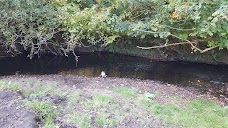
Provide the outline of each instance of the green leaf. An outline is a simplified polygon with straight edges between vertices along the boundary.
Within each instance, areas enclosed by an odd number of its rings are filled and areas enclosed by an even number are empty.
[[[119,37],[118,35],[112,35],[114,36],[110,36],[106,38],[106,42],[105,46],[107,46],[107,45],[112,43],[116,40],[115,39]]]

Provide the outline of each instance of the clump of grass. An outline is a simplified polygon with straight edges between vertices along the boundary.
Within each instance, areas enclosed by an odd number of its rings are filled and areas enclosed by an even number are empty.
[[[135,88],[120,87],[119,87],[117,87],[113,89],[113,91],[118,93],[124,96],[131,98],[136,94],[138,90]]]
[[[98,93],[96,94],[92,97],[94,104],[98,103],[97,104],[99,105],[101,103],[105,105],[106,104],[112,103],[112,97],[110,96]]]
[[[19,84],[18,84],[14,82],[9,81],[9,82],[4,81],[0,81],[0,90],[6,90],[11,91],[15,91],[19,90]]]
[[[68,103],[66,109],[69,111],[73,110],[75,106],[78,102],[80,99],[80,93],[76,92],[74,92],[70,93],[67,97],[68,99]]]
[[[75,105],[80,98],[80,94],[77,92],[72,92],[74,93],[70,93],[68,96],[68,103],[74,105]]]
[[[38,117],[39,117],[40,120],[46,124],[52,124],[53,122],[53,118],[58,115],[58,113],[55,109],[56,106],[53,105],[55,104],[49,101],[30,101],[26,100],[24,101],[26,105],[26,106],[33,109]]]
[[[104,94],[98,93],[96,93],[92,98],[92,100],[87,100],[89,101],[84,102],[84,106],[87,108],[92,108],[90,107],[95,108],[99,108],[103,106],[107,106],[108,104],[112,104],[113,100],[112,97]]]
[[[26,85],[30,87],[24,88],[22,90],[22,95],[26,97],[35,97],[33,98],[37,97],[41,97],[54,92],[54,91],[57,86],[57,85],[54,84],[54,85],[48,87],[41,83],[38,83],[34,85],[32,84]]]
[[[100,125],[104,125],[115,126],[117,124],[117,120],[114,118],[109,118],[107,114],[103,113],[98,113],[96,117],[95,122]]]
[[[90,119],[88,115],[79,113],[71,113],[73,114],[69,114],[67,117],[67,121],[65,122],[73,124],[78,127],[81,128],[86,128],[90,127],[91,120]]]

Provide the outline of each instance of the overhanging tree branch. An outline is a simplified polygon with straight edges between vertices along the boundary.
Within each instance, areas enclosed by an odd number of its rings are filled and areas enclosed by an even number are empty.
[[[163,48],[173,46],[186,44],[190,44],[193,49],[200,52],[200,53],[204,53],[211,50],[219,47],[220,46],[216,45],[215,46],[203,49],[203,50],[196,46],[196,45],[200,42],[196,40],[193,42],[189,40],[180,38],[180,37],[170,33],[166,32],[163,33],[167,33],[169,37],[170,36],[171,36],[180,40],[182,40],[186,42],[181,42],[169,44],[165,43],[167,44],[162,45],[149,47],[145,47],[137,46],[137,48],[144,49],[150,49]],[[159,32],[155,32],[143,30],[138,30],[140,31],[149,33],[154,34]]]
[[[143,47],[137,46],[137,48],[144,49],[151,49],[164,48],[166,47],[180,45],[185,44],[189,44],[189,42],[178,42],[180,43],[175,43],[162,45],[158,46],[147,47]]]

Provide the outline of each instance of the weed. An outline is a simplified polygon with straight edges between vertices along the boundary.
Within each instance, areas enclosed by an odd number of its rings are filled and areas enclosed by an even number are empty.
[[[117,87],[113,89],[113,91],[118,93],[124,96],[131,98],[137,93],[137,89],[135,88],[120,87],[119,87]]]

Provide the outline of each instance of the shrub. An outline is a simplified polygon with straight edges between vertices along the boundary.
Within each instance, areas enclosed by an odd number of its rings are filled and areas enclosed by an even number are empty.
[[[29,56],[31,58],[37,54],[38,56],[43,52],[49,51],[55,54],[67,55],[67,53],[74,52],[75,47],[81,46],[94,45],[105,46],[113,42],[118,38],[140,38],[146,41],[151,39],[151,37],[164,39],[160,42],[152,43],[152,47],[138,47],[145,49],[160,48],[182,44],[190,44],[193,50],[203,53],[218,47],[221,49],[228,48],[228,4],[227,0],[209,0],[205,1],[191,0],[192,1],[176,0],[118,0],[10,0],[0,0],[0,40],[3,45],[6,46],[9,52],[18,53],[24,50],[30,51]]]

